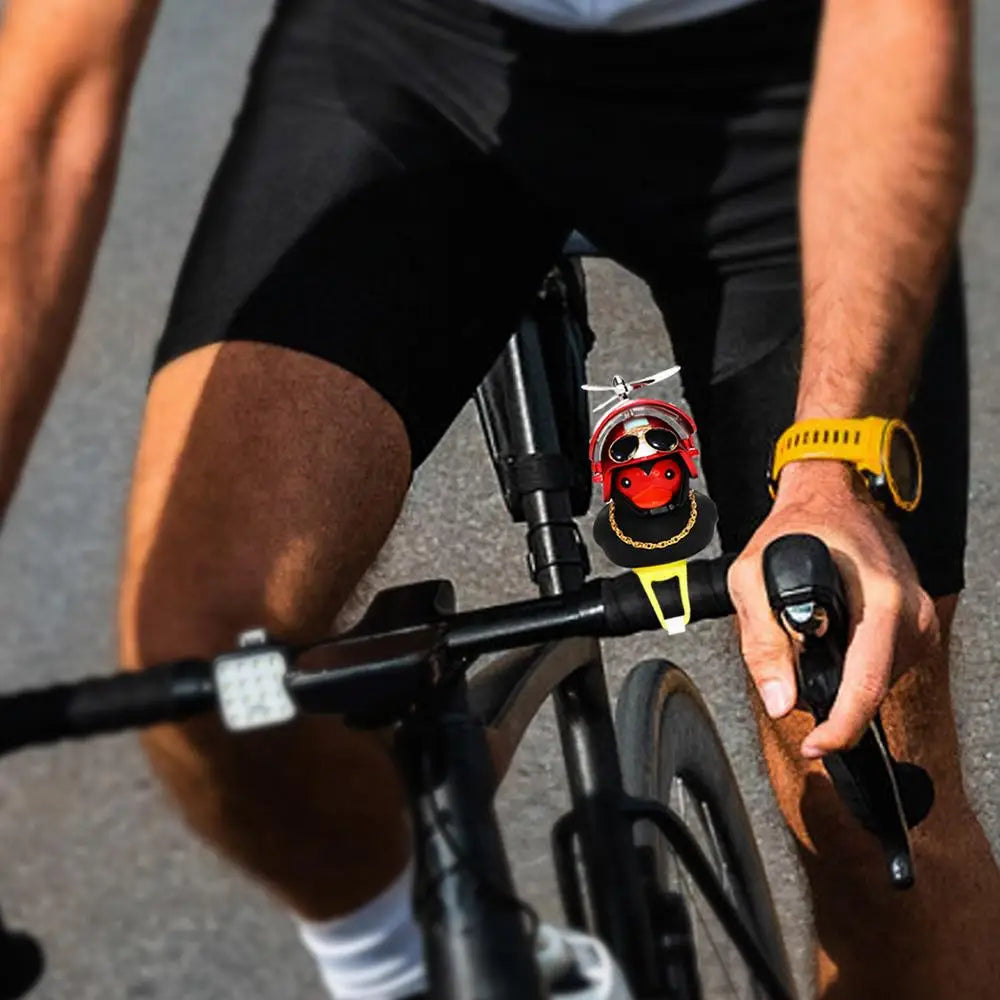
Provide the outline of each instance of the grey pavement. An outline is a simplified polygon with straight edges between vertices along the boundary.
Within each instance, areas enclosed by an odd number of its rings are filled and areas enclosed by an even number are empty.
[[[113,662],[114,587],[124,497],[152,350],[188,233],[233,114],[267,4],[261,0],[217,0],[210,4],[166,3],[134,101],[118,193],[77,343],[0,542],[0,686],[3,690],[109,670]],[[39,1000],[319,998],[318,981],[284,914],[187,835],[162,801],[130,736],[24,754],[0,766],[0,898],[10,919],[41,931],[49,948],[50,972],[36,994]],[[994,55],[1000,46],[1000,7],[979,4],[978,67],[980,134],[978,182],[966,225],[967,279],[973,336],[973,412],[972,541],[968,558],[969,587],[959,614],[954,684],[968,784],[994,847],[1000,846],[1000,687],[996,568],[1000,563],[1000,402],[1000,351],[994,329],[1000,310],[1000,82]],[[358,602],[386,583],[442,575],[454,578],[464,608],[528,595],[521,531],[505,519],[471,408],[466,410],[418,476],[401,523],[360,592]],[[756,823],[805,996],[809,916],[800,876],[764,780],[736,652],[725,624],[698,626],[678,641],[644,637],[606,644],[609,677],[616,688],[631,662],[663,652],[685,666],[704,690],[721,729]],[[500,805],[520,889],[545,917],[558,918],[547,848],[548,829],[566,802],[553,719],[545,710],[531,729],[502,790]],[[590,365],[591,378],[662,368],[670,358],[669,343],[642,287],[621,270],[602,262],[589,268],[593,322],[600,340]],[[443,498],[458,488],[467,499],[458,522],[444,520]]]

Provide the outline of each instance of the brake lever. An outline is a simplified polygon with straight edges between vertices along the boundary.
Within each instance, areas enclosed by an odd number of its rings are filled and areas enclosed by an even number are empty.
[[[840,686],[848,635],[848,616],[841,578],[824,543],[811,535],[787,535],[770,543],[764,553],[764,573],[770,604],[778,620],[791,639],[795,654],[799,707],[809,710],[819,724],[828,717]],[[887,862],[891,885],[901,890],[913,886],[914,874],[908,830],[924,819],[933,804],[933,785],[927,772],[915,764],[896,761],[889,750],[879,712],[856,746],[851,749],[825,755],[823,763],[838,793],[856,819],[880,840]]]

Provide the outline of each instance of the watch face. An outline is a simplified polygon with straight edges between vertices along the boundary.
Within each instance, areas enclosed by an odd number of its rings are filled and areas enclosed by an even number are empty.
[[[919,460],[914,442],[909,433],[897,425],[891,432],[891,437],[889,442],[887,472],[901,500],[905,503],[913,503],[917,498],[920,477]]]

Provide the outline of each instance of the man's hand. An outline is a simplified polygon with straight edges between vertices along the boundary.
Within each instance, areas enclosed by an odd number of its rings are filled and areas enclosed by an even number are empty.
[[[912,562],[894,528],[875,505],[851,468],[837,461],[795,462],[784,469],[775,505],[729,572],[729,587],[738,614],[742,653],[770,717],[784,717],[795,705],[797,697],[791,642],[772,614],[765,589],[762,559],[763,550],[771,540],[788,533],[810,533],[825,541],[843,577],[850,616],[850,636],[841,687],[829,718],[811,732],[802,745],[803,756],[811,758],[852,746],[860,738],[897,676],[938,651],[939,629],[933,601],[919,585]]]

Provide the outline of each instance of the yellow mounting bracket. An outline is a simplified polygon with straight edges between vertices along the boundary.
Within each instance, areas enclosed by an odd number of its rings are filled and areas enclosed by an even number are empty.
[[[663,629],[672,635],[684,632],[691,615],[690,598],[688,588],[687,559],[654,566],[633,568],[633,571],[638,577]],[[665,619],[661,605],[654,588],[654,584],[667,582],[675,579],[680,591],[683,615]]]

